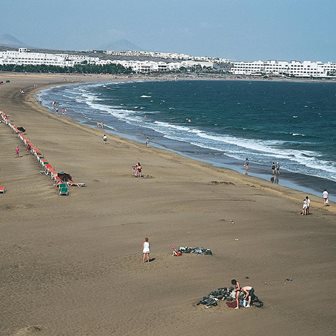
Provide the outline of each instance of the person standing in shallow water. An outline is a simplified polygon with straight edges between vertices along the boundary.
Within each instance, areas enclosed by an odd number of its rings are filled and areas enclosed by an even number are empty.
[[[247,157],[244,163],[245,174],[247,175],[249,168],[249,160]]]
[[[276,169],[276,167],[275,162],[273,162],[271,167],[272,173],[272,175],[275,175]]]
[[[150,260],[150,245],[148,237],[146,237],[144,242],[143,245],[143,260],[144,264],[145,262],[149,262]]]

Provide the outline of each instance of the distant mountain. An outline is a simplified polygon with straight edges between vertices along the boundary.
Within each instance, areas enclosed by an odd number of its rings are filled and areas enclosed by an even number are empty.
[[[27,47],[29,46],[25,43],[19,40],[15,37],[9,34],[0,34],[0,46],[10,47],[14,48]]]
[[[129,41],[125,39],[121,39],[105,45],[103,45],[101,49],[105,50],[122,51],[139,51],[143,50],[143,49]]]

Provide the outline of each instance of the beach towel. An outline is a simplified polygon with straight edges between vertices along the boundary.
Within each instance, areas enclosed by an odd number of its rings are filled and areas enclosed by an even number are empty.
[[[184,247],[182,246],[178,248],[178,252],[179,251],[182,253],[190,253],[206,255],[213,255],[213,254],[211,250],[207,248],[197,247]]]

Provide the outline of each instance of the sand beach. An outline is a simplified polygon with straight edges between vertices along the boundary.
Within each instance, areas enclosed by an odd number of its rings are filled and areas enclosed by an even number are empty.
[[[335,204],[325,208],[321,198],[311,196],[311,216],[300,216],[300,210],[305,194],[231,171],[217,168],[171,153],[109,135],[106,144],[102,140],[103,130],[89,128],[75,123],[66,117],[52,115],[37,103],[33,94],[45,86],[76,82],[105,81],[112,77],[14,74],[1,73],[0,80],[11,81],[0,86],[0,110],[7,114],[12,122],[25,128],[27,137],[38,147],[56,170],[70,173],[75,182],[84,182],[86,187],[71,187],[69,196],[59,196],[50,178],[40,172],[41,168],[10,128],[0,123],[0,185],[5,185],[8,191],[0,197],[0,335],[20,336],[33,335],[99,336],[112,335],[260,335],[332,335],[336,328],[334,307],[336,298],[334,287],[336,276],[335,246],[336,230]],[[264,303],[264,308],[230,309],[222,302],[216,307],[207,309],[195,303],[215,288],[228,286],[234,277],[243,285],[251,285]],[[212,249],[214,256],[185,255],[173,258],[171,248],[180,246],[200,246]],[[142,264],[142,244],[145,237],[150,237],[152,262]],[[144,178],[133,178],[131,167],[138,161],[142,162]],[[20,145],[20,158],[15,153],[16,145]]]

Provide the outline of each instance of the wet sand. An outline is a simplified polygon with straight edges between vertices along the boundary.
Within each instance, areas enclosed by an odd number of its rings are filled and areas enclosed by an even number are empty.
[[[74,81],[107,80],[98,76],[17,75],[1,73],[0,78],[11,82],[0,86],[0,110],[8,114],[16,126],[23,126],[29,139],[42,151],[56,170],[71,174],[75,182],[86,182],[87,188],[72,188],[68,197],[59,196],[50,179],[39,172],[40,168],[32,155],[27,152],[13,132],[5,124],[0,124],[0,185],[7,186],[8,192],[0,197],[0,299],[0,335],[172,335],[259,335],[263,333],[274,335],[331,335],[336,327],[334,308],[336,297],[333,287],[336,279],[335,245],[336,225],[334,205],[326,209],[319,198],[312,197],[311,216],[299,215],[304,194],[230,171],[219,169],[169,153],[115,137],[109,136],[106,145],[102,140],[102,131],[81,126],[64,117],[53,116],[40,107],[29,93],[44,85]],[[252,285],[265,304],[263,308],[231,310],[222,302],[216,307],[209,309],[195,305],[198,300],[215,288],[229,286],[231,278],[237,278],[242,285]],[[172,247],[185,245],[212,248],[213,256],[184,255],[180,257],[171,257]],[[151,243],[153,262],[143,265],[142,260],[142,241],[147,235]],[[146,178],[134,178],[130,169],[138,160],[142,163]],[[22,156],[15,157],[15,148],[19,143]]]

